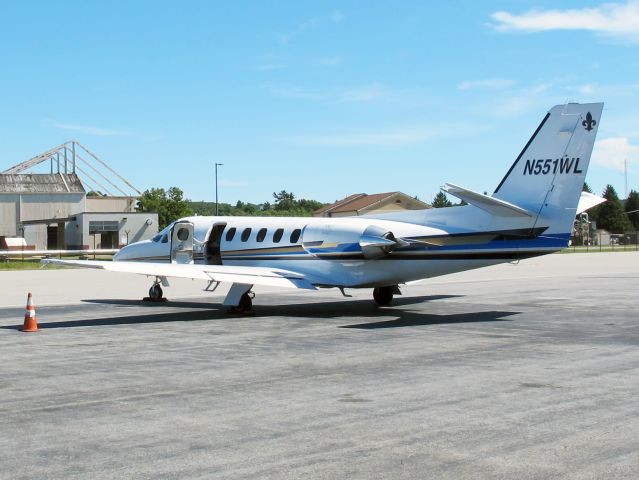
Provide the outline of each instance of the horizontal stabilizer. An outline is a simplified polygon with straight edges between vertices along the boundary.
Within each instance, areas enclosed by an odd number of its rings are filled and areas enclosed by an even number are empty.
[[[445,192],[450,194],[460,199],[493,215],[501,217],[534,217],[534,214],[509,202],[492,197],[463,188],[453,184],[447,183],[441,189]]]
[[[594,207],[608,200],[604,198],[587,192],[582,192],[580,198],[577,208],[577,214],[583,213],[589,209]]]
[[[40,262],[46,264],[54,264],[99,269],[117,272],[138,274],[150,276],[197,279],[209,281],[247,284],[306,289],[316,289],[302,274],[295,272],[274,268],[221,265],[181,264],[117,261],[66,260],[52,259],[45,259]]]

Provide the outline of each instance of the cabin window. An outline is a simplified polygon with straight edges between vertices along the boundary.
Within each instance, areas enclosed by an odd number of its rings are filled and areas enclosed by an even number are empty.
[[[152,241],[155,242],[167,243],[168,241],[168,233],[172,228],[175,222],[173,222],[166,227],[157,234],[152,238]]]
[[[181,241],[185,241],[189,239],[190,234],[188,229],[183,227],[184,228],[179,228],[177,232],[177,238]]]
[[[300,237],[301,233],[301,229],[295,229],[291,234],[290,239],[290,243],[297,243]]]
[[[273,243],[279,243],[283,235],[284,230],[283,228],[279,228],[274,232],[273,237]]]
[[[266,236],[267,232],[267,228],[263,228],[259,230],[256,237],[257,242],[263,242]]]
[[[241,241],[244,242],[245,242],[249,239],[251,232],[252,229],[250,228],[245,228],[242,233],[241,237]]]
[[[236,228],[234,226],[227,231],[225,239],[228,242],[232,241],[236,232]]]

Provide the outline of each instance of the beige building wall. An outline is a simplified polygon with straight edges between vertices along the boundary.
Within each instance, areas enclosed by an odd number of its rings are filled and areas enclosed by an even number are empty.
[[[337,212],[331,213],[331,217],[343,217],[354,216],[358,215],[357,211],[349,211],[345,212]]]
[[[84,211],[85,205],[83,194],[36,194],[22,194],[19,207],[20,217],[19,221],[59,218],[65,218]]]
[[[86,197],[86,212],[135,212],[135,208],[137,203],[137,197]]]
[[[18,197],[18,195],[2,195],[0,198],[0,236],[16,236],[16,212]]]

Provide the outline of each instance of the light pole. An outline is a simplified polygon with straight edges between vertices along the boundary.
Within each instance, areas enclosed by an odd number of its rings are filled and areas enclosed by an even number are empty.
[[[218,195],[218,175],[217,170],[218,172],[218,166],[222,166],[224,164],[220,163],[215,163],[215,214],[217,217],[219,212]]]

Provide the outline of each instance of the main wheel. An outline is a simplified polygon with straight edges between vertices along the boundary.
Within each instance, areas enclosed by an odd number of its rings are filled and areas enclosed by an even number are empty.
[[[251,297],[248,292],[243,294],[241,298],[239,303],[238,308],[241,313],[246,313],[251,311],[252,309],[252,301]]]
[[[251,295],[248,291],[241,296],[239,304],[235,306],[229,308],[228,313],[235,314],[239,314],[239,315],[243,314],[252,313],[252,300]]]
[[[377,305],[383,306],[388,305],[392,302],[394,293],[393,291],[393,287],[387,286],[381,287],[374,288],[373,293],[373,298]]]
[[[160,285],[161,284],[154,284],[150,287],[149,292],[149,296],[152,301],[157,302],[161,301],[163,297],[163,291]]]

